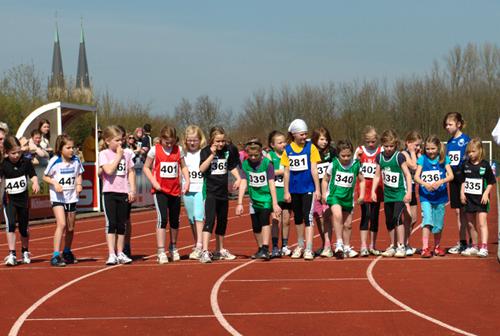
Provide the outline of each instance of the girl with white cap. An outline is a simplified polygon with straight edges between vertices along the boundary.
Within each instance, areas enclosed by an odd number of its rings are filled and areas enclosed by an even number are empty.
[[[281,158],[281,164],[285,167],[284,178],[284,201],[292,203],[292,208],[297,231],[298,245],[293,252],[291,257],[295,259],[300,258],[303,254],[304,260],[314,260],[314,254],[312,250],[313,242],[313,205],[315,199],[320,199],[320,188],[317,167],[317,163],[321,161],[318,150],[314,144],[307,140],[308,132],[307,124],[301,119],[295,119],[290,125],[288,129],[288,144],[285,149]],[[304,244],[304,230],[305,232],[305,247]]]

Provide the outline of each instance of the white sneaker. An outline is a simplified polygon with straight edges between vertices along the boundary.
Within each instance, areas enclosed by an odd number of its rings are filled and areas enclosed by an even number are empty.
[[[462,243],[458,242],[456,245],[450,248],[449,248],[447,252],[450,254],[461,254],[466,250],[466,246],[460,244]]]
[[[31,256],[30,252],[26,251],[24,252],[23,253],[23,258],[22,260],[24,264],[30,264],[31,262]]]
[[[468,256],[478,256],[476,255],[480,252],[479,251],[477,247],[468,247],[468,248],[464,250],[461,254],[461,255]]]
[[[283,256],[290,256],[292,254],[292,250],[287,246],[283,246],[281,250],[282,257]]]
[[[303,254],[304,248],[299,246],[294,249],[292,255],[291,253],[291,258],[293,259],[297,259],[301,258],[302,254]]]
[[[157,258],[158,264],[167,264],[169,261],[166,253],[164,252],[162,252],[158,254]]]
[[[133,261],[127,255],[122,252],[118,254],[117,259],[118,263],[121,264],[129,264]]]
[[[369,253],[375,256],[380,256],[381,254],[382,253],[378,250],[374,248],[371,248],[367,251],[371,252]]]
[[[358,256],[358,252],[357,252],[351,247],[350,246],[346,246],[345,250],[344,248],[345,257],[350,258],[354,258]]]
[[[170,256],[171,254],[172,261],[180,261],[180,255],[178,251],[178,249],[172,249],[174,250],[170,250]]]
[[[8,256],[4,258],[5,265],[8,266],[13,266],[17,265],[17,260],[15,255],[11,254],[8,255]]]
[[[110,254],[106,262],[106,265],[116,265],[118,262],[117,256],[114,254]]]
[[[406,256],[413,256],[415,254],[416,250],[417,249],[410,247],[412,246],[407,245],[406,247],[405,245],[405,252]]]
[[[396,251],[395,247],[391,245],[383,252],[380,254],[384,257],[394,257]]]
[[[236,259],[236,256],[232,254],[226,249],[221,249],[221,250],[215,253],[213,257],[214,260],[232,260]]]
[[[329,246],[325,248],[324,248],[320,255],[322,257],[330,258],[333,257],[333,252],[330,246]]]
[[[360,251],[360,256],[363,257],[368,257],[370,254],[369,250],[366,248],[362,248]]]
[[[209,251],[203,251],[199,260],[200,260],[201,263],[212,263],[212,259]]]
[[[488,256],[488,250],[485,248],[481,248],[477,254],[478,257],[484,258]]]
[[[201,249],[197,248],[193,248],[193,251],[190,253],[189,258],[191,260],[199,260],[201,258],[202,254],[203,251]]]
[[[309,249],[305,249],[303,255],[304,260],[313,260],[314,258],[314,253]]]
[[[405,258],[406,256],[406,249],[404,245],[399,245],[396,249],[396,251],[394,255],[397,258]]]

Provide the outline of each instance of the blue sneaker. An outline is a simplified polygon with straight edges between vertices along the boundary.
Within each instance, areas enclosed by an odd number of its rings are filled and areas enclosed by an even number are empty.
[[[66,266],[66,264],[62,259],[60,255],[56,255],[58,256],[53,256],[50,261],[51,265],[55,267],[62,267]]]
[[[278,246],[274,246],[276,247],[273,247],[271,255],[271,258],[281,258],[282,255],[280,250]]]

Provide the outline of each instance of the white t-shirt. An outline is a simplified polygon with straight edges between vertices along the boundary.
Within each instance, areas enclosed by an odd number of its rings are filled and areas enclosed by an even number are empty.
[[[193,153],[189,152],[185,153],[184,160],[189,172],[190,183],[189,192],[201,192],[203,188],[203,174],[201,173],[199,168],[200,164],[200,154],[201,150],[196,151],[198,152]],[[185,182],[183,177],[183,179],[183,185]]]
[[[65,203],[65,204],[78,202],[78,195],[76,191],[77,177],[84,172],[83,166],[77,156],[73,156],[69,162],[65,162],[60,156],[55,156],[50,159],[47,167],[44,173],[44,175],[55,179],[63,188],[63,192],[56,192],[53,185],[49,185],[50,200],[53,202]]]

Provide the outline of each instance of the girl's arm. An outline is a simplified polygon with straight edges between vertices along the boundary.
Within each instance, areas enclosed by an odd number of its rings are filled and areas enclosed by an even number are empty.
[[[83,188],[82,187],[82,181],[83,179],[82,174],[78,174],[78,176],[76,178],[76,190],[77,194],[81,193]]]
[[[417,156],[415,150],[410,150],[409,148],[409,153],[405,152],[401,152],[405,157],[407,165],[409,169],[416,170],[418,166],[417,165]]]
[[[185,163],[185,162],[184,158],[181,158],[181,169],[182,175],[184,178],[185,183],[183,189],[182,193],[185,193],[189,191],[190,181],[189,174],[189,170]]]
[[[358,204],[362,204],[364,202],[365,190],[366,188],[365,179],[361,172],[361,170],[358,175],[359,183],[359,194],[358,201],[357,199]]]
[[[291,196],[289,192],[289,187],[290,173],[290,169],[287,165],[285,168],[284,166],[284,200],[285,202],[290,203],[291,201]]]
[[[377,197],[376,190],[379,184],[380,180],[380,165],[378,164],[376,164],[376,168],[375,175],[372,182],[372,188],[371,193],[373,202],[378,202]]]
[[[463,205],[464,203],[464,206],[467,202],[466,196],[465,193],[465,187],[464,182],[461,183],[460,194],[460,199]]]
[[[238,194],[238,204],[236,208],[236,215],[241,216],[243,213],[243,198],[247,188],[247,180],[245,179],[241,179],[241,181]]]
[[[50,176],[44,175],[42,179],[44,182],[48,184],[53,186],[55,191],[57,192],[61,192],[63,191],[63,187],[53,178]],[[81,186],[81,181],[80,184]]]
[[[160,184],[155,178],[152,173],[151,169],[153,161],[153,159],[149,157],[147,157],[143,167],[143,172],[150,182],[155,190],[161,190],[161,186]]]
[[[487,204],[489,201],[489,194],[493,186],[493,184],[488,184],[487,187],[486,187],[481,199],[481,204]]]
[[[412,179],[407,165],[404,161],[401,165],[402,171],[403,171],[406,182],[407,190],[406,189],[406,194],[404,198],[404,202],[408,204],[411,200],[412,184]]]
[[[427,189],[428,191],[432,191],[434,190],[433,186],[426,182],[425,182],[421,179],[422,167],[423,166],[417,166],[417,168],[414,176],[414,180],[417,184],[421,185]]]
[[[211,151],[210,155],[201,163],[199,168],[202,173],[205,173],[209,168],[211,163],[215,156],[216,152],[216,147],[213,143],[210,147],[210,151]]]
[[[324,176],[322,180],[321,186],[322,190],[322,198],[321,200],[323,204],[326,204],[326,197],[328,189],[328,185],[330,181],[331,177],[329,173],[328,175],[328,171]]]
[[[280,215],[281,211],[281,209],[278,204],[276,192],[275,182],[274,179],[270,179],[269,181],[269,185],[270,193],[272,198],[273,210],[276,217]]]
[[[130,192],[129,190],[128,197],[129,203],[133,203],[136,199],[136,175],[135,170],[132,165],[132,167],[129,168],[128,173],[128,180],[130,188]]]
[[[116,156],[114,160],[101,166],[102,170],[108,175],[113,175],[117,168],[123,156],[123,148],[119,145],[116,152]]]
[[[320,200],[321,198],[321,189],[319,182],[319,178],[317,168],[317,163],[315,162],[311,162],[311,172],[313,179],[315,187],[315,198],[316,200]]]
[[[31,176],[32,188],[33,193],[37,194],[39,191],[40,190],[38,181],[38,177],[36,175],[32,177]]]
[[[237,166],[236,168],[234,168],[230,171],[234,178],[236,179],[234,183],[233,184],[233,190],[238,190],[239,187],[242,180],[239,173]]]

